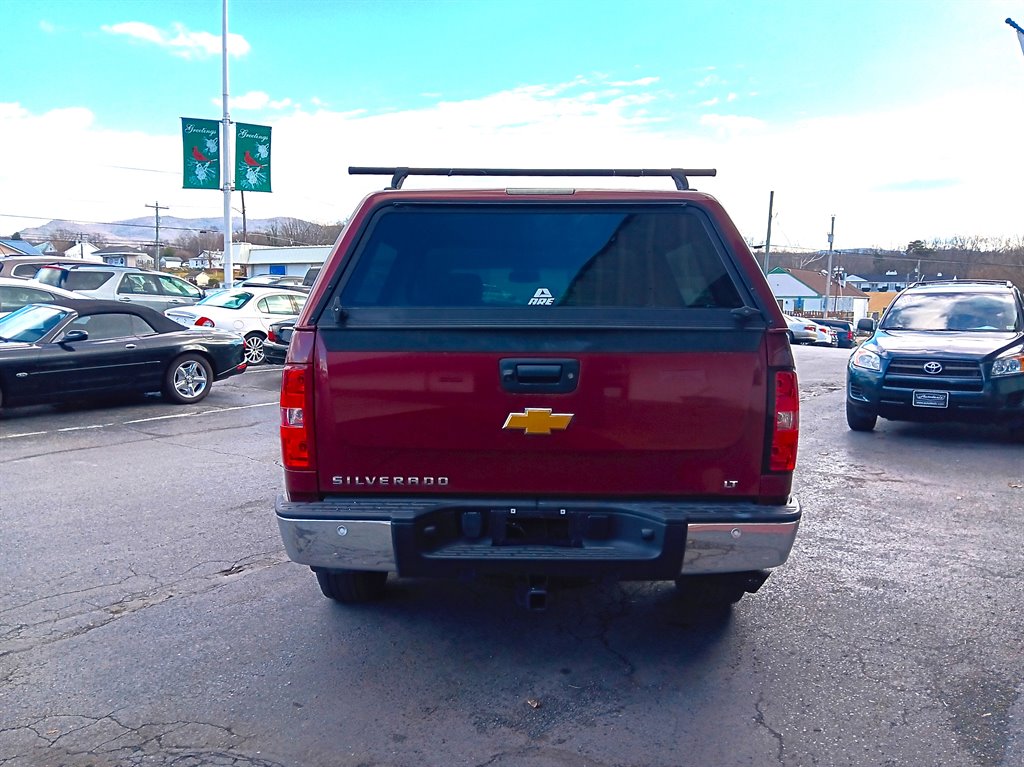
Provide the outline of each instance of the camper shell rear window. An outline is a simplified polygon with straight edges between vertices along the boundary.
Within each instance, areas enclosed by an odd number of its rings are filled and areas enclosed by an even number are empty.
[[[638,310],[733,309],[744,303],[721,246],[704,215],[691,205],[677,204],[607,205],[496,205],[408,204],[388,206],[378,211],[362,236],[349,277],[344,282],[339,300],[347,310],[363,308],[478,307],[488,309],[535,307]]]

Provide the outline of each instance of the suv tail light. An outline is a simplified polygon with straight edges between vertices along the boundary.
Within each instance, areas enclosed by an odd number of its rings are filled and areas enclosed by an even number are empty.
[[[274,332],[273,328],[269,328],[267,335],[267,341],[273,343],[277,343],[277,338]]]
[[[795,371],[775,371],[774,378],[774,421],[771,439],[769,467],[771,471],[791,472],[795,469],[799,432],[799,395],[797,377]]]

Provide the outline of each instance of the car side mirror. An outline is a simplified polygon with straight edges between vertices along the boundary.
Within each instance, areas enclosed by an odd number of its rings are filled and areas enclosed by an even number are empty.
[[[67,332],[59,342],[61,345],[84,341],[88,339],[89,336],[87,331],[83,330],[72,330]]]
[[[870,318],[863,318],[857,321],[857,330],[865,332],[869,334],[874,334],[876,327],[875,320]]]

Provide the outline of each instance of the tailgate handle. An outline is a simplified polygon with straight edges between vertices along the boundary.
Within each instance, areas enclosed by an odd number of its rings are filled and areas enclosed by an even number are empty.
[[[578,384],[580,361],[573,359],[553,359],[549,358],[531,359],[518,359],[510,358],[499,361],[501,384],[506,391],[516,392],[563,393],[574,391]]]
[[[516,364],[516,378],[521,382],[544,383],[554,383],[559,381],[562,376],[562,369],[561,365],[539,364]]]

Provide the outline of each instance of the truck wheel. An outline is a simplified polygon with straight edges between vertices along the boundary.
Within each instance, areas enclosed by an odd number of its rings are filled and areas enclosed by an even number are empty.
[[[388,573],[375,571],[335,570],[318,570],[315,574],[322,593],[325,597],[342,603],[351,604],[377,601],[384,597]]]
[[[703,607],[707,608],[724,607],[737,603],[747,591],[742,579],[729,575],[693,575],[680,577],[675,580],[680,600],[688,607]]]
[[[867,432],[874,430],[877,422],[877,415],[853,405],[849,402],[846,403],[846,415],[849,428],[854,431]]]

